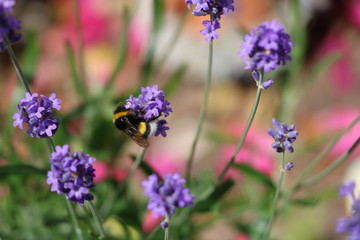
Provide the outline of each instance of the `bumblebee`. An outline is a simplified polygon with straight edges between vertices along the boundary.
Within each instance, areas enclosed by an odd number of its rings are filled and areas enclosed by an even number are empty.
[[[157,129],[157,122],[158,122],[157,118],[147,120],[141,116],[140,112],[136,112],[124,107],[126,106],[119,104],[114,111],[113,120],[114,125],[120,130],[124,132],[136,143],[140,146],[145,148],[149,147],[148,138],[154,135]]]

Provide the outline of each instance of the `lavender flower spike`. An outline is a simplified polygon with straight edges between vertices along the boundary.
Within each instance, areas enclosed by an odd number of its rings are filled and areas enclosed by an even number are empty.
[[[274,129],[268,129],[267,132],[275,141],[272,145],[273,148],[278,152],[284,152],[285,148],[291,154],[294,150],[292,146],[292,144],[296,139],[299,134],[295,129],[295,125],[293,125],[287,126],[286,123],[280,123],[276,118],[272,119],[272,122]]]
[[[339,219],[337,223],[336,230],[339,233],[343,234],[347,234],[349,235],[348,240],[355,240],[360,239],[360,198],[356,198],[354,193],[355,183],[353,182],[349,182],[348,184],[344,184],[339,190],[339,195],[345,197],[345,196],[349,196],[353,202],[352,207],[352,212],[350,216],[348,217],[343,217]]]
[[[70,153],[70,149],[68,145],[56,146],[55,151],[51,155],[50,161],[52,170],[48,171],[46,183],[51,185],[51,191],[66,195],[66,197],[74,203],[78,203],[83,206],[85,200],[89,201],[93,200],[93,195],[89,193],[89,189],[95,187],[93,180],[95,176],[94,172],[95,170],[92,165],[95,159],[86,154],[79,152]]]
[[[264,72],[267,73],[278,68],[280,65],[284,65],[292,59],[289,55],[294,45],[292,41],[291,43],[290,36],[285,31],[283,25],[278,23],[275,19],[274,21],[264,23],[256,28],[252,30],[250,35],[245,35],[243,44],[240,46],[241,50],[239,54],[245,62],[245,69],[249,69],[253,70],[258,69],[264,69]]]
[[[17,112],[13,116],[14,121],[13,124],[14,127],[19,126],[20,129],[23,129],[23,123],[27,124],[29,128],[27,132],[31,137],[41,138],[53,136],[57,130],[60,123],[60,119],[56,117],[53,117],[53,109],[60,110],[61,108],[61,100],[56,97],[55,93],[51,93],[49,97],[35,93],[31,94],[27,92],[25,95],[25,98],[21,99],[20,102],[17,106]]]
[[[0,51],[4,50],[5,48],[5,39],[7,39],[10,43],[14,43],[20,40],[21,36],[22,35],[17,33],[17,30],[20,30],[20,21],[14,18],[13,16],[9,15],[12,11],[12,7],[15,3],[15,1],[7,0],[0,0]]]
[[[149,196],[148,210],[152,210],[155,218],[159,215],[163,217],[170,217],[174,215],[177,208],[183,208],[187,206],[192,206],[195,196],[190,194],[190,190],[182,186],[187,182],[183,179],[179,173],[173,174],[164,174],[164,181],[159,181],[158,176],[155,174],[150,175],[147,180],[142,182],[142,186],[144,187],[144,191],[147,196]]]
[[[165,100],[165,96],[163,91],[158,89],[157,84],[152,86],[142,87],[141,90],[141,94],[137,98],[131,95],[126,101],[125,108],[136,112],[138,117],[142,118],[146,121],[156,121],[157,125],[157,130],[156,128],[155,136],[161,135],[165,137],[167,135],[166,131],[170,129],[166,126],[167,121],[163,119],[159,120],[157,119],[161,116],[167,117],[172,111],[171,107],[169,102]]]
[[[234,0],[184,0],[188,5],[189,10],[192,4],[196,6],[191,13],[195,16],[204,16],[208,15],[211,16],[210,20],[204,20],[202,24],[206,28],[200,31],[201,34],[206,36],[207,43],[213,39],[217,39],[219,36],[216,30],[221,28],[220,24],[220,20],[222,15],[227,14],[234,11]]]

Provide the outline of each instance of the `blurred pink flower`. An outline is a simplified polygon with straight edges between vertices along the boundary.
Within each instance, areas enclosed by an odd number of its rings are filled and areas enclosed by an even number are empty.
[[[82,30],[82,34],[85,45],[89,45],[98,43],[102,41],[107,38],[108,34],[108,26],[110,26],[110,21],[109,17],[100,12],[96,5],[96,2],[92,0],[79,0],[80,18]],[[70,8],[66,16],[65,29],[69,40],[72,45],[75,46],[77,45],[77,32],[76,21],[74,15],[74,10],[72,4],[67,8]]]
[[[146,212],[143,218],[142,225],[142,229],[145,234],[149,234],[150,233],[159,225],[163,218],[160,216],[154,217],[152,213],[152,211],[147,211],[149,212]]]
[[[250,240],[250,239],[247,235],[241,234],[240,234],[236,236],[235,240]]]
[[[344,15],[350,22],[350,23],[354,25],[354,27],[360,30],[360,1],[356,0],[352,0],[354,1],[348,1],[347,7],[345,9]]]
[[[172,173],[173,174],[177,172],[182,173],[183,168],[182,163],[185,161],[183,161],[173,154],[168,152],[164,152],[154,151],[149,153],[146,157],[148,163],[160,176],[161,178],[164,174],[168,173]]]
[[[105,180],[109,177],[110,173],[108,166],[106,163],[98,161],[95,161],[93,164],[93,166],[95,170],[95,175],[94,182],[96,183],[101,182]]]
[[[257,170],[267,175],[271,175],[273,171],[275,162],[274,161],[274,157],[271,146],[272,142],[272,138],[267,135],[265,128],[264,127],[264,131],[260,131],[253,125],[250,129],[245,140],[244,144],[242,148],[236,157],[235,160],[236,163],[244,163],[248,164]],[[220,150],[220,154],[219,159],[216,164],[216,170],[218,174],[220,174],[236,149],[236,144],[228,144],[222,146]],[[229,132],[237,136],[241,135],[244,127],[243,125],[239,125],[229,125],[228,133]],[[227,172],[226,177],[229,178],[240,179],[240,174],[236,169],[231,169]]]
[[[149,29],[146,25],[138,20],[135,19],[130,23],[129,28],[128,34],[129,46],[129,50],[132,56],[134,57],[134,56],[139,58],[139,60],[141,59],[147,44],[148,44],[149,34],[150,34]]]
[[[341,55],[339,60],[334,63],[329,70],[329,74],[328,76],[331,81],[334,90],[340,93],[346,94],[355,88],[355,79],[356,79],[354,71],[351,66],[353,61],[351,57],[351,53],[352,51],[347,40],[339,30],[334,30],[325,37],[318,54],[318,57],[321,58],[327,57],[327,55],[337,53]]]
[[[95,161],[97,162],[94,162],[93,166],[95,170],[95,175],[94,182],[96,183],[104,181],[108,178],[113,178],[116,182],[120,182],[124,180],[127,174],[127,172],[123,170],[110,167],[107,163],[99,161]]]
[[[319,134],[323,135],[327,135],[332,134],[334,137],[334,133],[338,133],[348,127],[353,120],[360,115],[360,108],[349,108],[345,109],[341,108],[335,108],[321,113],[317,118]],[[353,128],[342,137],[330,152],[330,153],[335,159],[345,153],[360,136],[360,123],[358,122]],[[352,156],[355,156],[360,153],[360,149],[359,147],[353,152]],[[326,121],[323,120],[326,119]]]
[[[127,172],[123,170],[118,169],[114,169],[113,172],[113,177],[116,182],[122,182],[126,177],[127,176]]]

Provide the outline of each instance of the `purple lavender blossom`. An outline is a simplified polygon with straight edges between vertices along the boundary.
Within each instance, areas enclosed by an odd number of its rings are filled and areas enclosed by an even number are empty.
[[[187,206],[192,206],[195,196],[190,194],[190,190],[188,188],[184,188],[183,185],[187,181],[185,181],[178,172],[174,174],[164,174],[164,181],[159,181],[158,176],[155,174],[150,175],[147,180],[142,182],[142,186],[144,187],[144,191],[147,196],[149,196],[149,202],[147,208],[148,210],[152,210],[155,218],[159,215],[163,217],[170,217],[174,215],[176,208],[183,208]]]
[[[347,234],[349,235],[348,239],[351,240],[355,240],[360,239],[360,199],[356,199],[354,191],[355,187],[355,183],[354,182],[350,182],[348,183],[343,185],[339,190],[339,194],[342,198],[346,196],[350,197],[353,203],[352,208],[352,212],[350,216],[348,217],[343,217],[339,219],[337,223],[336,230],[339,233],[343,234]]]
[[[0,51],[4,50],[5,48],[5,40],[6,38],[9,43],[14,43],[20,40],[22,34],[19,34],[15,31],[20,30],[20,21],[14,18],[13,16],[9,15],[12,11],[12,7],[15,3],[14,1],[6,0],[0,0]]]
[[[290,171],[294,166],[295,165],[291,162],[288,162],[285,167],[284,170],[286,171]]]
[[[31,94],[27,92],[24,98],[20,100],[20,104],[17,105],[17,112],[13,116],[14,121],[13,124],[14,127],[18,126],[21,129],[23,129],[23,123],[27,123],[29,128],[27,132],[31,137],[35,137],[39,138],[50,137],[54,135],[57,130],[60,123],[60,119],[52,116],[53,114],[53,108],[57,110],[61,110],[61,100],[56,97],[55,93],[51,93],[48,99],[45,95],[40,95],[40,99],[38,93]]]
[[[294,44],[291,42],[290,37],[285,31],[283,25],[278,23],[275,19],[274,21],[264,23],[251,31],[251,34],[244,37],[244,41],[241,46],[241,50],[239,54],[245,62],[245,69],[249,69],[253,70],[258,69],[264,69],[264,72],[267,73],[278,68],[281,65],[285,65],[287,61],[291,61],[292,58],[289,55]]]
[[[78,202],[82,206],[85,200],[89,201],[93,200],[93,195],[89,193],[89,189],[94,187],[93,179],[95,176],[92,164],[96,160],[88,155],[80,152],[81,151],[70,154],[70,149],[68,144],[63,146],[56,146],[55,151],[51,155],[50,161],[52,170],[48,171],[46,183],[51,185],[51,191],[66,195],[66,197],[74,203]]]
[[[264,89],[266,89],[270,87],[274,82],[272,79],[270,79],[266,80],[266,81],[262,83],[261,87]]]
[[[192,12],[193,16],[204,16],[208,15],[211,16],[210,21],[206,20],[202,23],[205,28],[199,32],[206,37],[206,41],[208,42],[219,37],[218,33],[215,31],[221,27],[220,23],[221,15],[225,14],[225,15],[229,13],[234,11],[234,0],[184,0],[188,5],[189,10],[192,5],[196,5]]]
[[[295,125],[293,125],[287,126],[286,123],[280,123],[277,119],[273,118],[272,122],[274,129],[268,129],[267,132],[275,141],[272,145],[273,148],[278,152],[284,152],[285,148],[291,154],[294,150],[292,146],[292,144],[296,139],[296,137],[300,134],[295,129]]]
[[[0,0],[0,5],[4,7],[5,10],[9,13],[13,12],[12,11],[12,8],[15,4],[16,3],[15,0]]]
[[[151,87],[149,86],[141,88],[141,94],[137,98],[131,95],[126,101],[125,108],[133,111],[137,112],[138,116],[143,118],[147,121],[153,121],[153,120],[157,121],[157,129],[154,136],[162,135],[164,138],[166,135],[166,131],[170,129],[166,126],[167,122],[165,119],[157,120],[162,114],[166,118],[173,110],[169,107],[170,103],[165,100],[165,96],[163,91],[158,89],[158,85],[154,85]]]

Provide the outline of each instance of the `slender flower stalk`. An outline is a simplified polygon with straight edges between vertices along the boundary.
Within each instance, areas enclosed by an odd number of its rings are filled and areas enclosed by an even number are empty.
[[[81,229],[78,222],[74,209],[72,205],[68,199],[67,199],[65,195],[64,198],[67,208],[68,211],[72,221],[75,233],[77,235],[77,239],[80,240],[84,240],[84,237]]]
[[[244,130],[237,146],[230,160],[227,164],[224,169],[221,173],[217,181],[216,185],[218,185],[221,183],[230,167],[232,166],[234,162],[237,155],[242,147],[248,132],[251,126],[257,110],[260,101],[261,93],[263,89],[261,85],[262,85],[264,77],[263,74],[263,70],[259,70],[259,77],[257,86],[258,86],[254,102],[248,119]]]
[[[273,222],[275,217],[277,207],[277,203],[279,198],[280,191],[283,180],[284,174],[286,170],[284,168],[284,163],[285,153],[283,150],[282,154],[280,168],[280,172],[278,182],[276,189],[275,195],[274,197],[273,204],[269,220],[264,234],[264,238],[262,239],[266,240],[269,239]]]
[[[209,50],[208,67],[207,78],[203,100],[200,115],[197,126],[195,137],[192,144],[189,157],[187,161],[186,172],[186,179],[190,187],[191,183],[191,169],[193,164],[194,156],[198,141],[202,131],[202,128],[206,113],[208,98],[209,91],[211,83],[212,77],[212,73],[213,51],[213,41],[212,39],[209,43]]]
[[[165,226],[161,226],[165,229],[164,240],[168,240],[169,239],[169,235],[170,223],[169,225],[170,219],[168,215],[165,217],[165,221],[162,223],[166,223],[162,225],[167,225]]]
[[[102,223],[98,215],[92,202],[90,201],[86,201],[87,205],[89,208],[93,216],[101,238],[104,239],[106,238],[106,235],[102,225]]]
[[[84,47],[83,30],[81,21],[80,2],[80,0],[73,0],[74,7],[75,13],[76,28],[77,36],[79,51],[78,55],[79,59],[80,78],[85,85],[86,82],[86,74],[85,65],[84,51]]]
[[[26,90],[26,92],[30,93],[31,95],[31,91],[29,86],[25,77],[25,75],[21,68],[14,52],[11,45],[7,39],[5,41],[5,47],[9,55],[10,59],[12,62],[17,73],[19,79],[22,84]]]
[[[126,186],[129,180],[134,174],[138,168],[143,159],[146,152],[146,148],[141,148],[139,153],[136,157],[135,161],[133,165],[129,171],[124,181],[123,182],[123,187]]]

